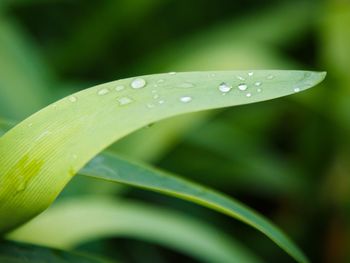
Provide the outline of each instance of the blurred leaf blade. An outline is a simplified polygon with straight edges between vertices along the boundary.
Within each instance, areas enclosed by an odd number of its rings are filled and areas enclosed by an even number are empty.
[[[87,197],[83,198],[69,199],[59,202],[29,223],[9,235],[10,239],[39,245],[43,244],[62,249],[71,249],[82,243],[101,238],[112,237],[128,237],[145,240],[169,247],[187,254],[206,262],[223,262],[231,263],[236,262],[257,263],[262,261],[236,241],[228,237],[223,233],[199,221],[178,213],[162,208],[157,208],[145,204],[108,198]]]
[[[223,195],[210,189],[178,177],[138,164],[127,161],[112,155],[104,153],[98,156],[80,171],[80,174],[106,180],[130,185],[166,194],[190,201],[217,211],[244,222],[263,233],[276,243],[299,262],[309,262],[303,254],[284,233],[274,226],[267,220],[262,217],[255,212],[234,199]]]

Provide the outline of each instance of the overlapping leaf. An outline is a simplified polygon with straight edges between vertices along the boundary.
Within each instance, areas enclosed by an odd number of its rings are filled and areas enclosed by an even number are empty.
[[[0,138],[0,166],[1,170],[0,213],[0,232],[8,231],[29,220],[49,206],[76,172],[99,152],[118,139],[139,128],[162,119],[184,113],[256,102],[286,95],[306,89],[320,82],[324,77],[324,73],[297,71],[234,71],[174,73],[143,76],[138,78],[126,79],[97,86],[70,96],[40,111],[24,121]],[[285,235],[265,220],[238,203],[189,183],[182,184],[182,180],[175,179],[170,186],[175,195],[189,198],[201,203],[203,198],[213,208],[231,215],[255,227],[267,235],[300,262],[307,261],[302,254]],[[216,208],[215,202],[223,203],[221,207]],[[158,184],[163,182],[153,182]]]

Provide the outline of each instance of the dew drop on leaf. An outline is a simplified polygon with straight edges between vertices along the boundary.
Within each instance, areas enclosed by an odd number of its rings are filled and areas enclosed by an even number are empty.
[[[131,83],[131,87],[134,89],[138,89],[142,88],[146,85],[146,81],[142,78],[138,78],[134,79]]]
[[[225,93],[229,92],[232,88],[231,86],[224,82],[222,82],[219,86],[219,90],[224,93]]]
[[[262,82],[255,82],[255,86],[261,86],[262,84]]]
[[[270,80],[274,78],[274,75],[271,74],[267,76],[267,79],[271,79]]]
[[[182,96],[180,99],[181,102],[186,103],[191,102],[192,101],[192,97],[188,96]]]
[[[245,91],[248,87],[246,84],[242,83],[238,85],[238,89],[242,91]]]
[[[109,93],[109,89],[105,88],[102,89],[97,92],[98,95],[104,95],[108,93]]]
[[[254,74],[254,72],[248,72],[248,76],[253,76]]]
[[[251,93],[247,93],[246,96],[247,97],[251,97],[253,95]]]
[[[117,99],[120,105],[126,105],[132,103],[133,100],[131,98],[127,97],[122,97]]]
[[[295,93],[300,92],[300,88],[294,88],[294,91]]]

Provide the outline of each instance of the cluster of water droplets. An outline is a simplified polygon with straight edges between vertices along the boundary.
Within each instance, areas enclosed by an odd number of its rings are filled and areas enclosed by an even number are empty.
[[[256,89],[257,93],[262,91],[261,85],[262,87],[262,83],[261,81],[257,81],[252,84],[247,84],[252,81],[248,79],[254,76],[254,72],[252,71],[247,73],[247,77],[243,77],[242,75],[237,75],[236,78],[239,82],[240,83],[236,84],[236,88],[241,92],[246,92],[245,95],[246,97],[250,97],[252,96],[252,92],[248,92],[249,87],[251,86]],[[224,95],[228,94],[235,87],[232,85],[227,83],[227,82],[223,82],[219,84],[218,88],[220,92]],[[275,76],[271,75],[267,75],[267,79],[271,79]]]
[[[148,83],[143,77],[139,77],[131,80],[129,84],[125,86],[123,85],[118,85],[114,87],[105,87],[97,90],[97,95],[104,96],[112,92],[110,91],[120,92],[130,88],[134,90],[139,90],[146,87],[150,89],[151,93],[151,100],[146,105],[147,108],[154,108],[158,105],[165,104],[168,100],[162,97],[158,90],[160,88],[170,88],[187,89],[195,87],[195,85],[189,81],[185,81],[172,85],[166,85],[166,79],[160,78],[152,83]],[[264,82],[268,82],[275,79],[276,76],[271,73],[260,78],[256,77],[256,72],[250,70],[249,72],[240,74],[232,77],[232,82],[222,82],[218,84],[217,88],[222,95],[227,95],[233,90],[243,94],[248,98],[253,97],[254,95],[263,91]],[[116,97],[117,103],[121,106],[127,105],[133,102],[135,100],[127,95]],[[177,98],[178,101],[182,103],[188,103],[193,101],[193,97],[188,94],[190,92],[186,91],[183,95]],[[68,97],[68,100],[73,103],[77,102],[78,98],[73,95]],[[209,72],[208,77],[212,79],[217,78],[217,74]],[[291,88],[295,92],[301,91],[301,86],[295,86]],[[168,75],[176,75],[176,72],[169,72]],[[306,74],[303,78],[307,78]]]
[[[154,108],[167,102],[158,91],[158,87],[165,85],[165,80],[161,78],[150,84],[143,78],[139,77],[134,79],[127,85],[118,85],[114,87],[104,87],[96,91],[98,96],[105,96],[113,91],[122,94],[116,98],[117,103],[121,106],[130,104],[135,100],[126,95],[122,95],[123,91],[129,88],[136,90],[142,89],[148,86],[150,89],[151,101],[146,104],[146,108]],[[223,95],[229,94],[233,89],[243,94],[248,98],[252,97],[255,92],[259,93],[263,91],[263,78],[267,82],[276,78],[271,74],[266,75],[259,80],[254,79],[255,72],[251,71],[246,73],[238,75],[232,77],[232,82],[236,84],[231,84],[227,82],[221,82],[216,89]],[[295,84],[292,88],[295,93],[300,92],[303,86],[309,86],[313,85],[309,77],[311,73],[305,73],[300,82]],[[186,91],[186,93],[176,99],[179,103],[187,104],[193,101],[193,97],[188,94],[190,92]],[[185,81],[174,85],[173,87],[181,89],[186,89],[195,87],[195,85],[189,81]],[[45,130],[36,137],[35,142],[40,141],[51,134],[50,130]],[[74,103],[78,102],[78,96],[72,95],[67,98],[69,102]],[[17,191],[21,191],[26,187],[26,183],[24,182],[19,184]],[[211,73],[207,75],[210,78],[215,78],[217,77],[215,73]],[[71,157],[74,161],[79,157],[75,153]],[[168,75],[176,75],[176,72],[169,72]],[[28,127],[31,127],[33,124],[29,122]],[[52,106],[57,108],[57,105]]]

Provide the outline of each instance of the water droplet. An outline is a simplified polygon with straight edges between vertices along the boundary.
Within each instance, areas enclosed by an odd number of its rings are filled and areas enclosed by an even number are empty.
[[[98,95],[104,95],[108,93],[109,93],[109,89],[105,88],[102,89],[97,92]]]
[[[294,88],[294,91],[295,93],[300,92],[300,88]]]
[[[177,73],[175,72],[170,72],[167,74],[171,75],[175,75]]]
[[[255,86],[261,86],[262,84],[262,82],[255,82]]]
[[[120,91],[124,90],[125,87],[123,85],[119,85],[115,87],[116,92],[117,91]]]
[[[271,74],[267,76],[267,79],[271,79],[270,80],[274,78],[274,75]]]
[[[120,105],[125,105],[130,104],[133,100],[131,98],[127,97],[122,97],[117,99]]]
[[[150,92],[155,93],[157,92],[157,90],[153,90]]]
[[[70,96],[69,98],[68,96],[68,100],[71,102],[73,102],[73,103],[77,101],[77,98],[74,96]]]
[[[253,76],[254,74],[254,72],[248,72],[248,76]]]
[[[237,76],[237,79],[241,80],[245,80],[243,77],[239,76]]]
[[[157,94],[156,93],[153,97],[153,99],[158,99],[160,96]]]
[[[156,106],[153,104],[149,103],[148,105],[147,103],[147,108],[154,108]]]
[[[238,85],[238,89],[242,91],[245,91],[248,87],[246,84],[242,83]]]
[[[251,93],[247,93],[246,96],[247,97],[251,97],[253,95]]]
[[[165,101],[163,100],[159,100],[158,103],[160,104],[164,104]]]
[[[224,82],[222,82],[219,86],[219,90],[224,93],[225,93],[229,92],[232,88],[233,87]]]
[[[182,96],[180,99],[181,102],[186,103],[191,102],[192,101],[192,97],[188,96]]]
[[[258,87],[257,92],[261,92],[262,90],[263,89],[259,88]]]
[[[134,79],[131,83],[131,87],[134,89],[138,89],[142,88],[146,85],[146,81],[145,80],[141,78],[136,78],[138,79]]]
[[[163,83],[165,81],[162,79],[160,79],[156,82],[159,83]]]
[[[175,87],[182,88],[190,88],[194,87],[194,84],[188,82],[184,82],[186,83],[179,84]]]

